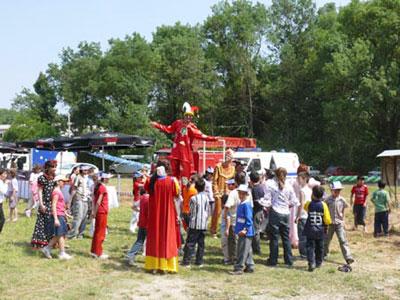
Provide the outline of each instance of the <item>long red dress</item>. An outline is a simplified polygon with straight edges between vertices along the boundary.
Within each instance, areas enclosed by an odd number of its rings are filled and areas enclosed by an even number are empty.
[[[195,171],[194,168],[193,150],[192,145],[194,139],[198,139],[206,141],[216,141],[218,138],[206,135],[201,132],[193,122],[185,123],[184,120],[177,120],[168,126],[153,122],[152,126],[168,134],[174,134],[174,138],[173,145],[170,156],[172,174],[178,178],[184,177],[189,178],[191,174]]]
[[[170,176],[158,178],[155,183],[153,192],[150,191],[147,236],[145,264],[145,270],[158,270],[172,272],[178,272],[178,249],[181,245],[177,213],[175,208],[174,199],[179,193],[179,186],[176,179]]]

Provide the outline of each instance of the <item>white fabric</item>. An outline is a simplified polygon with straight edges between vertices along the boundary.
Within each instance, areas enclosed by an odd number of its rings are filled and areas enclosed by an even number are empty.
[[[236,221],[236,217],[237,207],[240,203],[240,199],[238,194],[238,190],[236,189],[234,190],[233,190],[229,193],[228,198],[225,204],[225,207],[229,209],[228,212],[228,213],[231,217],[231,225],[235,225]],[[249,201],[250,202],[252,207],[253,207],[253,202],[251,193],[250,192],[248,196],[247,196],[245,201]]]
[[[292,185],[286,182],[284,188],[280,191],[278,183],[275,179],[272,185],[272,183],[268,185],[267,190],[265,197],[268,202],[270,201],[273,210],[280,214],[290,215],[290,211],[289,208],[293,206],[299,206],[299,201],[294,192]]]
[[[212,202],[216,201],[214,199],[212,188],[212,179],[211,181],[205,180],[205,192],[207,195],[209,202]]]
[[[304,195],[304,204],[307,202],[311,201],[312,196],[312,192],[311,188],[307,185],[305,185],[302,189],[301,187],[301,191]],[[305,212],[304,207],[303,205],[303,210],[302,210],[300,218],[303,219],[307,219],[308,215],[306,211]]]
[[[37,183],[38,178],[43,174],[42,172],[36,173],[32,172],[30,175],[29,183],[30,182],[32,184],[36,182]]]
[[[0,203],[4,203],[3,202],[6,196],[8,189],[8,184],[5,182],[1,180],[0,181]]]
[[[108,194],[108,198],[109,208],[110,209],[119,207],[119,205],[117,193],[115,186],[106,186]]]
[[[14,192],[12,191],[18,192],[18,182],[16,178],[14,178],[10,180],[8,184],[8,195],[10,195]]]

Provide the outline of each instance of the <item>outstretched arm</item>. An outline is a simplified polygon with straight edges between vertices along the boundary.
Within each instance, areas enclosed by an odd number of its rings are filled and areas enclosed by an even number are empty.
[[[163,125],[157,122],[150,122],[151,126],[159,130],[168,134],[170,134],[174,133],[175,130],[173,124],[174,126],[174,123],[170,125]]]
[[[214,137],[203,134],[197,127],[197,126],[193,124],[189,127],[190,129],[190,131],[193,138],[194,136],[194,138],[206,141],[216,141],[219,139],[216,137]]]

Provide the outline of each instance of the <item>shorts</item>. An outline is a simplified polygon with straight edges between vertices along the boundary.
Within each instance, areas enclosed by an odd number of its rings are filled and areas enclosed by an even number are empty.
[[[50,218],[48,226],[48,232],[50,235],[51,236],[55,236],[59,237],[64,236],[68,233],[68,227],[67,222],[65,216],[58,216],[58,219],[60,223],[60,226],[56,227],[54,224],[54,217],[52,216],[50,216]]]
[[[17,195],[15,196],[8,197],[9,203],[9,208],[12,209],[16,208],[16,207],[18,203],[18,197]]]
[[[353,205],[354,223],[356,225],[361,225],[365,226],[366,207],[364,205],[360,204],[355,204]]]

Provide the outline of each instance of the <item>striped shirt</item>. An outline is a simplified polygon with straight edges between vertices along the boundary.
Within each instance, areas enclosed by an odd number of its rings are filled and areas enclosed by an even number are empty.
[[[205,192],[201,192],[190,199],[190,203],[189,224],[189,228],[193,229],[202,230],[206,230],[207,228],[207,222],[209,207],[209,201],[208,196]]]

